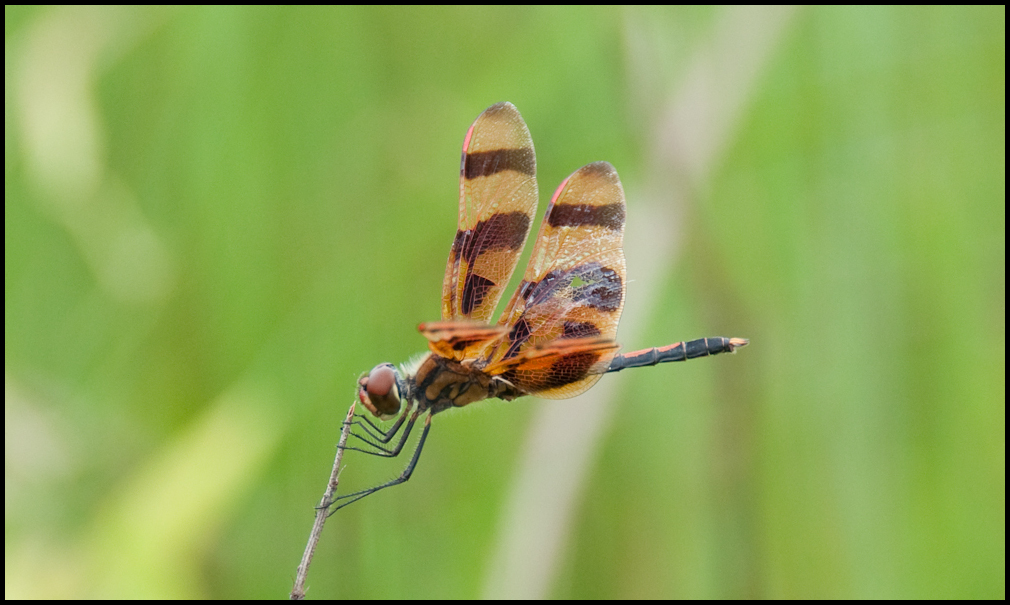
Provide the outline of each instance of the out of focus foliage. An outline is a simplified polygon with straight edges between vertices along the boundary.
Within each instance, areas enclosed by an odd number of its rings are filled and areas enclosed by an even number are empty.
[[[523,112],[536,143],[542,203],[567,173],[602,158],[618,167],[628,192],[628,215],[655,164],[653,109],[676,93],[694,49],[710,41],[725,15],[718,9],[20,8],[5,7],[5,597],[149,597],[276,598],[288,592],[331,463],[339,428],[359,373],[382,361],[402,362],[425,347],[415,324],[439,317],[441,276],[455,226],[459,149],[469,123],[490,104],[509,99]],[[748,336],[754,344],[739,355],[637,371],[619,395],[618,415],[594,459],[549,595],[557,597],[1005,597],[1005,7],[983,8],[811,8],[791,13],[703,183],[691,187],[680,216],[678,261],[663,281],[645,342],[625,342],[630,349],[708,335]],[[309,580],[311,598],[480,596],[531,411],[550,402],[519,401],[441,415],[413,481],[341,511],[326,529]],[[402,462],[347,456],[346,482],[359,487],[396,475]]]

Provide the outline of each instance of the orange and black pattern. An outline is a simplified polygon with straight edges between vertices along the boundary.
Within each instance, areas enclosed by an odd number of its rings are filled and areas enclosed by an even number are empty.
[[[418,326],[432,351],[398,372],[393,364],[381,363],[358,380],[358,400],[375,416],[386,421],[399,414],[395,423],[386,430],[361,417],[353,423],[366,434],[350,433],[372,449],[350,448],[380,456],[398,456],[420,414],[427,413],[420,438],[406,467],[398,477],[371,488],[335,497],[335,511],[382,489],[405,482],[411,477],[428,435],[434,414],[489,398],[509,401],[529,394],[553,399],[572,397],[591,387],[604,373],[732,351],[749,343],[741,338],[710,338],[620,354],[615,338],[624,303],[626,277],[623,247],[625,196],[617,171],[608,162],[596,162],[580,168],[561,183],[550,201],[523,278],[496,325],[488,324],[512,275],[529,234],[538,204],[535,153],[529,131],[515,106],[500,102],[481,113],[467,132],[462,150],[458,228],[452,243],[443,284],[442,320]],[[403,429],[394,445],[393,437]]]
[[[625,214],[624,192],[616,170],[608,162],[597,162],[580,168],[561,184],[550,203],[524,277],[498,323],[509,330],[485,352],[486,372],[503,377],[525,392],[548,398],[571,397],[589,388],[607,368],[618,348],[614,341],[624,302],[625,280],[625,263],[622,245]]]
[[[535,154],[530,134],[517,109],[511,103],[499,103],[489,108],[476,119],[465,138],[461,161],[458,229],[450,250],[443,287],[442,320],[463,320],[488,323],[513,272],[526,241],[535,215],[538,197]],[[463,359],[468,352],[465,348],[452,353],[454,359]]]
[[[489,343],[504,334],[508,330],[501,326],[490,325],[466,321],[443,321],[422,323],[417,327],[423,336],[428,339],[431,351],[443,357],[454,359],[472,357],[469,352],[486,348]]]
[[[463,363],[477,372],[507,380],[518,392],[549,398],[570,398],[590,388],[604,373],[638,365],[675,361],[692,356],[694,350],[681,344],[617,356],[616,332],[624,304],[626,274],[623,247],[625,196],[617,171],[608,162],[596,162],[582,167],[562,182],[551,199],[524,276],[495,326],[487,324],[518,261],[536,211],[537,195],[535,154],[529,132],[514,105],[499,102],[482,113],[467,132],[462,153],[458,229],[451,248],[443,288],[443,321],[420,326],[434,354]],[[741,339],[710,339],[709,355],[747,344]]]

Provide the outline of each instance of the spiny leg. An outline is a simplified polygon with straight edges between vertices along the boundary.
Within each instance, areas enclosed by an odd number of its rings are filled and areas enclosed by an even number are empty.
[[[369,445],[380,451],[373,451],[345,445],[344,449],[356,451],[372,455],[384,457],[395,457],[399,454],[407,440],[414,424],[419,414],[419,410],[415,410],[411,416],[398,442],[392,449],[388,449],[377,444],[369,441],[363,437],[354,433],[349,434],[355,437]]]
[[[661,347],[639,350],[620,355],[614,357],[607,372],[616,372],[627,368],[651,366],[661,363],[681,361],[728,352],[733,352],[737,348],[745,346],[750,342],[746,339],[736,338],[712,337],[686,342],[681,342]]]
[[[389,429],[384,429],[374,423],[364,414],[355,414],[352,421],[344,422],[347,424],[359,427],[366,436],[376,440],[382,440],[390,433]],[[398,429],[399,425],[394,423],[391,429]]]
[[[354,417],[363,420],[365,424],[357,420],[350,423],[350,424],[359,426],[367,436],[381,443],[388,443],[398,431],[406,418],[410,410],[410,406],[405,406],[403,412],[397,420],[389,429],[385,430],[376,425],[364,414],[355,414]],[[372,427],[370,431],[368,427]],[[358,435],[354,435],[359,438]]]
[[[338,497],[334,499],[333,503],[343,500],[348,500],[335,507],[329,514],[331,515],[338,510],[371,494],[385,488],[406,482],[410,477],[417,463],[430,428],[432,414],[429,413],[425,421],[425,426],[413,455],[407,466],[399,477],[374,487]],[[410,423],[412,424],[416,417],[416,413],[411,419]]]

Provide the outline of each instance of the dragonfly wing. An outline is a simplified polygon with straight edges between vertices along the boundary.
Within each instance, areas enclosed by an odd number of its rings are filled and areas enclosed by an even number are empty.
[[[499,103],[485,110],[475,121],[467,133],[462,151],[458,229],[451,248],[443,284],[443,320],[489,321],[514,270],[526,241],[535,215],[538,198],[534,147],[528,129],[517,109],[510,103]]]
[[[551,200],[523,280],[498,323],[509,330],[488,348],[485,360],[487,373],[493,374],[512,373],[516,386],[526,392],[549,398],[572,397],[593,385],[600,375],[593,369],[605,367],[618,349],[614,341],[624,302],[625,284],[625,262],[623,250],[625,203],[623,188],[616,170],[608,162],[597,162],[583,167],[563,181]],[[549,379],[521,371],[520,359],[538,359],[538,371],[543,371],[549,357],[556,377]],[[575,348],[565,348],[564,340],[582,340]],[[587,348],[585,339],[607,344]],[[575,358],[583,360],[578,363],[568,361]],[[553,356],[543,352],[555,350]]]

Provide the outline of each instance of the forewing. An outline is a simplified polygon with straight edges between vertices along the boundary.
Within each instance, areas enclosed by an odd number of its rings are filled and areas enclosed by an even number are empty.
[[[622,245],[625,214],[624,192],[616,170],[608,162],[597,162],[583,167],[564,180],[554,195],[544,219],[524,278],[498,323],[509,329],[486,353],[486,371],[491,374],[511,373],[519,389],[548,398],[572,397],[590,387],[599,377],[592,369],[606,364],[616,352],[614,341],[624,301],[625,263]],[[556,359],[567,359],[567,354],[581,356],[582,362],[557,365],[553,379],[532,379],[533,374],[521,372],[522,363],[509,361],[530,357],[528,351],[549,350],[550,346],[563,347],[558,341],[587,338],[609,345],[598,349],[569,351]]]
[[[466,321],[443,321],[423,323],[417,327],[421,333],[429,342],[429,348],[435,353],[444,357],[456,359],[474,358],[494,340],[500,337],[507,331],[505,327]]]
[[[479,116],[467,132],[462,150],[458,229],[450,251],[443,286],[443,319],[488,322],[514,270],[527,238],[536,210],[538,196],[534,147],[527,127],[515,106],[506,102],[491,106]]]

